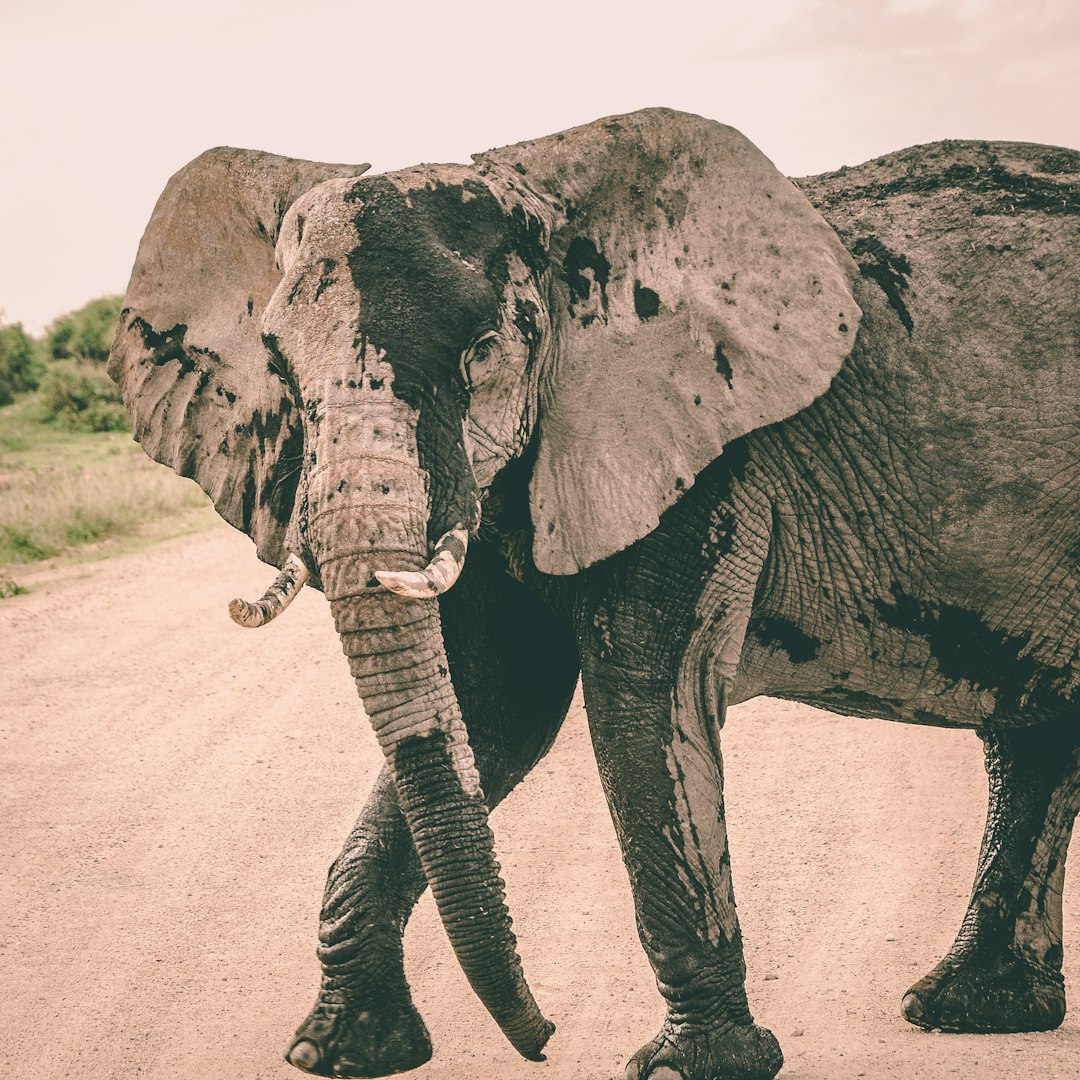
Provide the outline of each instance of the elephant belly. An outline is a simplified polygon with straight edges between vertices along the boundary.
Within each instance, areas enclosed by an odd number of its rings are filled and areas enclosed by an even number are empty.
[[[975,634],[973,626],[914,626],[899,629],[880,620],[849,620],[823,629],[818,618],[815,634],[793,622],[756,612],[751,619],[731,699],[733,703],[763,694],[794,700],[844,714],[947,727],[1022,726],[1077,711],[1067,691],[1078,675],[1075,671],[1044,666],[1023,655],[1021,646],[1007,634]]]
[[[771,506],[769,553],[758,581],[734,690],[739,698],[769,693],[839,712],[941,726],[1019,726],[1061,716],[1080,718],[1080,572],[1074,536],[1077,517],[1075,449],[1061,437],[1065,424],[1020,444],[1010,435],[1017,413],[1001,408],[980,413],[978,451],[973,450],[971,428],[931,413],[934,396],[914,397],[902,387],[917,385],[915,353],[903,335],[878,357],[864,356],[843,370],[828,394],[789,422],[749,438],[744,488],[762,494]],[[975,395],[986,374],[977,365],[959,366],[950,394],[961,402]],[[1043,401],[1022,412],[1032,431]],[[931,372],[947,381],[939,363]]]

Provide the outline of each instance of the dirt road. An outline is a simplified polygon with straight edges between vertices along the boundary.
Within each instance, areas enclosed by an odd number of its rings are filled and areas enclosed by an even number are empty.
[[[209,1080],[299,1077],[280,1057],[288,1037],[313,1000],[317,979],[314,945],[323,878],[378,767],[378,751],[360,710],[323,598],[307,589],[283,619],[259,632],[237,629],[226,616],[229,597],[258,595],[268,578],[246,539],[223,526],[193,539],[90,565],[34,593],[0,603],[0,1078],[127,1077]],[[1080,1010],[1053,1034],[986,1037],[925,1034],[908,1027],[897,1015],[901,994],[947,948],[963,912],[981,831],[985,791],[979,743],[974,735],[844,719],[770,699],[733,709],[725,737],[730,832],[754,1012],[779,1035],[786,1057],[784,1080],[902,1077],[1072,1078],[1080,1074]],[[407,931],[410,980],[435,1042],[435,1059],[414,1075],[420,1080],[603,1080],[620,1075],[625,1058],[654,1033],[662,1016],[649,969],[635,938],[629,895],[578,704],[551,754],[493,819],[526,971],[544,1010],[559,1024],[542,1065],[519,1060],[468,990],[426,896]],[[1080,1006],[1080,890],[1066,895],[1066,958],[1070,1000]]]

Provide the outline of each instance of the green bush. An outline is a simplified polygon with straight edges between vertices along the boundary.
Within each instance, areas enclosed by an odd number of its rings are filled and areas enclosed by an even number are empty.
[[[122,296],[117,295],[101,297],[91,301],[78,310],[59,317],[52,323],[45,335],[44,344],[48,355],[54,359],[82,358],[104,363],[110,351],[122,302]]]
[[[41,372],[37,345],[25,332],[19,322],[8,326],[0,326],[0,405],[11,404],[15,395],[35,389],[39,383]]]
[[[40,415],[43,421],[55,424],[66,430],[97,432],[130,430],[130,422],[117,388],[100,365],[79,360],[62,360],[52,363],[42,382],[39,394]]]

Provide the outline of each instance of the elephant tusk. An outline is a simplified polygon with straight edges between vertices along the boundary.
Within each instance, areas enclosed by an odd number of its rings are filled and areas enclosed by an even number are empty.
[[[261,627],[275,618],[291,603],[309,577],[309,570],[295,554],[290,553],[284,566],[272,585],[257,602],[251,603],[239,598],[229,601],[229,616],[239,625],[250,628]]]
[[[444,593],[454,585],[463,569],[468,545],[468,529],[459,524],[447,532],[436,545],[432,558],[423,572],[403,571],[399,572],[380,570],[374,571],[374,576],[383,587],[402,596],[415,599],[430,599]]]

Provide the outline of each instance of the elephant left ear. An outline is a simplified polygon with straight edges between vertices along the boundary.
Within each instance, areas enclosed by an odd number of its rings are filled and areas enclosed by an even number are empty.
[[[795,414],[825,392],[853,346],[861,315],[851,290],[857,269],[833,231],[806,199],[751,143],[733,129],[695,116],[659,109],[603,120],[565,133],[482,155],[517,172],[517,180],[548,200],[554,219],[550,254],[557,361],[541,387],[537,460],[531,486],[535,562],[544,573],[571,574],[632,544],[656,528],[660,514],[692,486],[695,476],[734,439]]]

